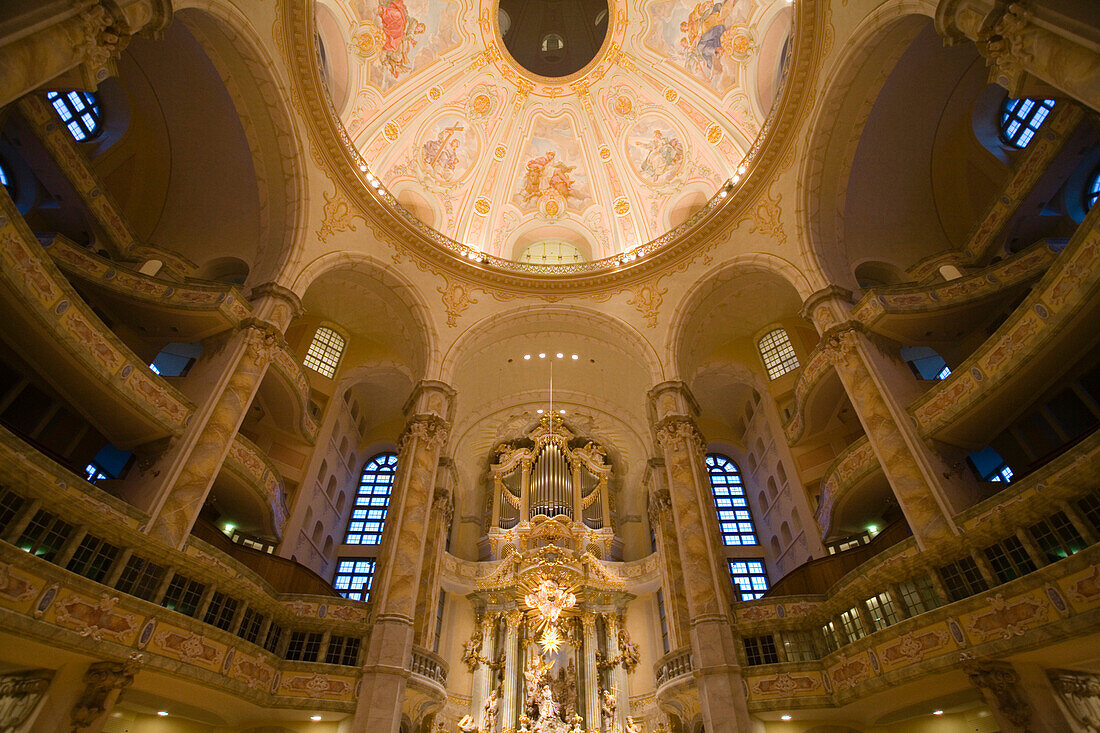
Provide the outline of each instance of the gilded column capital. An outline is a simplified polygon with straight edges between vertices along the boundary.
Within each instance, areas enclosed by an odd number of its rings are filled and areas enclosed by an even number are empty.
[[[662,515],[667,516],[671,509],[671,498],[668,489],[660,489],[649,493],[648,508],[649,517],[651,525],[658,524]]]
[[[582,625],[586,633],[594,631],[598,614],[587,609],[580,614]]]
[[[514,609],[503,613],[503,615],[509,631],[518,630],[524,619],[525,615],[523,612],[517,609]]]
[[[84,675],[85,689],[71,711],[71,718],[75,730],[90,726],[107,711],[110,704],[109,698],[112,692],[124,689],[132,684],[134,677],[143,665],[145,659],[139,654],[132,654],[125,662],[99,662],[91,664]]]
[[[825,331],[822,337],[822,344],[827,360],[835,366],[842,366],[848,363],[856,354],[858,343],[858,334],[862,332],[861,325],[853,321],[847,321]]]
[[[273,325],[264,321],[256,319],[247,319],[241,323],[240,329],[244,336],[246,353],[258,366],[265,366],[275,360],[278,353],[286,348],[285,341],[280,331]]]

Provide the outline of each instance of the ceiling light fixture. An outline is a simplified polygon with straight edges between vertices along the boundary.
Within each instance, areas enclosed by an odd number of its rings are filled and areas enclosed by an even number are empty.
[[[157,716],[162,717],[166,717],[170,714],[166,711],[157,711]]]
[[[559,414],[563,415],[567,412],[563,409],[560,409],[559,412]]]
[[[934,710],[932,714],[936,716],[940,716],[944,714],[944,710]]]
[[[788,714],[785,714],[781,716],[781,720],[786,721],[790,721],[792,718],[792,716]]]
[[[543,359],[547,356],[546,355],[545,353],[539,353],[539,355],[538,355],[540,359]]]
[[[544,410],[542,409],[538,409],[537,412],[537,414],[541,414],[540,415],[544,413]]]
[[[311,721],[317,722],[322,720],[322,716],[318,714],[317,714],[309,716]]]
[[[529,360],[531,359],[531,355],[529,354],[525,354],[523,357],[524,360]]]
[[[573,359],[571,360],[577,360],[579,359],[579,355],[575,354],[572,354],[571,358]]]
[[[563,358],[564,358],[564,354],[560,352],[556,354],[556,357],[560,359]]]

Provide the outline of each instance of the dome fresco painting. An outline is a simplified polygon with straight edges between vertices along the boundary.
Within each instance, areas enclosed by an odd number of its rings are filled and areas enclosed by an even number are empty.
[[[788,0],[729,0],[717,3],[667,0],[610,4],[606,33],[595,56],[577,72],[557,78],[535,75],[514,59],[501,35],[501,16],[510,38],[517,35],[516,9],[502,16],[493,1],[470,6],[447,0],[327,0],[321,11],[342,19],[352,34],[350,41],[319,34],[329,56],[343,43],[349,50],[345,99],[333,101],[352,143],[384,186],[423,221],[449,238],[496,257],[518,260],[531,245],[546,240],[567,244],[591,260],[614,256],[657,238],[690,217],[732,177],[761,130],[779,90],[792,14]],[[544,20],[529,36],[554,45],[563,41],[553,30],[553,22]],[[575,46],[574,37],[563,31],[565,55]]]

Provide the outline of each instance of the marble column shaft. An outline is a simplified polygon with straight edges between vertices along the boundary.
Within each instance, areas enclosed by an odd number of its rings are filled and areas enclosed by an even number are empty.
[[[186,541],[250,405],[280,344],[281,335],[269,324],[253,323],[244,327],[227,347],[236,350],[228,368],[230,373],[222,389],[211,397],[214,402],[203,423],[199,426],[191,448],[178,455],[174,474],[151,514],[147,529],[149,534],[173,547],[181,547]]]
[[[405,409],[408,420],[400,443],[394,491],[372,590],[373,627],[367,651],[360,693],[352,725],[353,729],[395,733],[399,731],[414,637],[414,617],[428,541],[427,532],[440,455],[448,437],[450,416],[454,393],[446,384],[423,382],[416,388]]]
[[[523,622],[523,614],[518,611],[510,611],[505,616],[506,627],[504,643],[504,674],[498,711],[498,719],[501,732],[516,731],[518,723],[519,705],[519,682],[521,678],[523,657],[521,653],[520,633]]]
[[[483,705],[494,685],[493,670],[489,664],[482,661],[474,672],[471,690],[471,705],[470,714],[471,718],[483,726]],[[479,621],[481,640],[478,652],[482,658],[491,662],[495,660],[496,650],[496,625],[492,616],[484,616]]]
[[[935,469],[944,468],[943,461],[920,436],[908,413],[891,392],[888,380],[874,362],[879,350],[853,322],[843,320],[847,315],[847,304],[841,296],[824,293],[821,297],[809,300],[807,307],[825,342],[828,355],[853,406],[919,547],[925,549],[938,542],[950,539],[956,533],[950,499]]]
[[[690,635],[688,628],[689,615],[683,585],[680,581],[683,577],[678,538],[672,515],[670,499],[667,489],[662,488],[651,492],[649,502],[650,522],[655,532],[662,559],[662,590],[669,641],[669,652],[673,651],[689,643]],[[658,465],[662,474],[664,469],[663,460]]]
[[[436,488],[433,498],[424,554],[424,566],[419,587],[416,609],[414,616],[415,622],[414,635],[415,643],[425,648],[431,649],[435,641],[435,630],[439,599],[441,593],[439,571],[446,535],[449,530],[453,509],[449,491],[443,488]]]
[[[581,615],[583,633],[582,650],[584,656],[583,665],[583,692],[585,727],[587,731],[599,731],[601,723],[601,708],[599,698],[599,684],[596,654],[598,650],[598,640],[596,632],[596,615],[590,612],[586,612]]]
[[[615,721],[619,730],[625,730],[626,719],[630,714],[629,691],[627,671],[619,661],[610,671],[613,690],[616,697],[616,712]],[[618,659],[622,651],[620,644],[621,626],[624,620],[622,616],[608,618],[608,637],[609,647],[608,654],[611,659]]]

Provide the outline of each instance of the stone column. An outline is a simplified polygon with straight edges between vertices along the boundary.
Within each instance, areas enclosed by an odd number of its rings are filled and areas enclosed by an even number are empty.
[[[936,15],[936,29],[950,43],[966,40],[974,42],[990,67],[990,81],[1004,86],[1013,97],[1051,95],[1034,82],[1038,80],[1096,110],[1100,110],[1100,77],[1095,72],[1100,66],[1100,57],[1095,42],[1078,32],[1089,25],[1089,17],[1073,17],[1073,4],[1052,0],[1032,0],[1028,2],[993,2],[989,0],[940,0]],[[1083,3],[1076,6],[1087,14],[1089,5]]]
[[[505,614],[506,629],[504,643],[504,675],[500,693],[501,697],[498,707],[498,718],[500,730],[504,733],[514,732],[517,728],[519,711],[518,699],[520,690],[519,686],[522,673],[523,656],[521,652],[520,633],[524,620],[523,612],[512,610]]]
[[[676,527],[673,521],[670,495],[665,485],[665,465],[662,459],[654,458],[649,461],[646,474],[653,481],[649,496],[649,519],[655,534],[662,561],[662,589],[669,640],[669,653],[691,642],[687,623],[689,619],[683,585],[680,581],[683,577]]]
[[[439,572],[446,536],[449,531],[453,512],[453,503],[451,495],[451,485],[437,485],[433,497],[424,553],[424,567],[419,588],[415,616],[414,638],[416,644],[431,650],[435,640],[435,629],[439,598],[441,590]],[[449,475],[455,469],[449,459],[442,459],[441,464],[445,464]],[[444,473],[442,465],[440,473]]]
[[[136,33],[154,33],[167,27],[172,17],[171,3],[167,0],[103,0],[95,3],[71,2],[69,8],[62,10],[62,4],[57,4],[60,11],[46,24],[34,13],[26,13],[23,18],[16,18],[8,25],[12,31],[6,38],[0,38],[0,66],[5,70],[0,76],[0,108],[67,72],[75,72],[57,83],[60,87],[94,90],[98,84],[115,72],[115,60]]]
[[[699,407],[683,382],[663,382],[650,391],[651,410],[657,441],[662,449],[673,520],[677,530],[683,584],[690,623],[691,645],[705,728],[710,733],[731,733],[753,729],[745,699],[730,610],[733,600],[733,591],[723,556],[718,552],[720,535],[705,463],[705,443],[694,422]]]
[[[955,476],[958,472],[944,461],[919,434],[910,416],[895,394],[903,388],[896,376],[886,373],[884,363],[888,358],[870,340],[857,323],[847,320],[849,307],[846,291],[832,288],[811,295],[804,308],[822,335],[828,357],[836,370],[920,548],[951,538],[957,533],[952,517],[952,487],[944,482],[943,475]]]
[[[582,627],[583,677],[583,694],[585,727],[586,731],[599,731],[601,723],[600,718],[601,711],[599,699],[599,680],[596,654],[598,650],[598,638],[596,632],[596,615],[590,611],[584,611],[581,616]]]
[[[610,659],[616,660],[615,666],[610,670],[613,692],[616,698],[616,710],[615,723],[618,730],[625,730],[626,719],[630,714],[628,674],[621,657],[623,646],[620,642],[622,637],[624,618],[622,614],[606,616],[608,632],[608,655]]]
[[[1034,664],[1021,664],[1015,665],[1004,662],[975,660],[971,659],[964,662],[963,666],[971,681],[980,691],[1003,733],[1033,733],[1037,731],[1070,731],[1079,729],[1059,704],[1055,689],[1043,670]]]
[[[365,657],[364,672],[351,729],[398,733],[414,636],[414,617],[419,588],[423,575],[428,525],[440,455],[447,440],[455,392],[444,383],[425,381],[418,384],[405,407],[408,422],[400,441],[394,492],[379,557],[379,564],[372,588],[372,631]]]
[[[477,631],[480,635],[480,640],[477,651],[480,659],[475,661],[476,665],[473,670],[473,679],[471,689],[471,704],[470,715],[473,720],[483,727],[485,723],[482,719],[484,702],[495,685],[495,681],[491,664],[495,661],[496,649],[496,615],[487,614],[478,619]]]
[[[98,733],[106,722],[108,714],[117,702],[122,691],[130,685],[142,664],[141,655],[133,655],[125,662],[97,662],[84,667],[77,664],[64,665],[54,673],[45,694],[45,701],[22,730],[28,733],[55,733],[59,731],[78,731],[82,733]]]
[[[252,320],[246,323],[225,348],[230,350],[225,380],[211,397],[207,407],[191,418],[193,423],[181,444],[168,460],[172,465],[140,472],[144,475],[164,475],[159,500],[151,509],[146,531],[172,547],[181,547],[186,541],[250,405],[277,350],[282,348],[282,336],[272,325]]]

